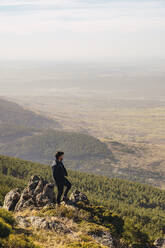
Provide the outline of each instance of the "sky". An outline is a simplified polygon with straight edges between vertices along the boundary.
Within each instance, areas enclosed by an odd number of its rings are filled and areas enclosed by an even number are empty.
[[[150,59],[148,60],[165,59],[165,51],[164,47],[165,41],[165,0],[0,0],[0,60],[45,60],[68,61],[115,61],[119,60],[124,61]]]

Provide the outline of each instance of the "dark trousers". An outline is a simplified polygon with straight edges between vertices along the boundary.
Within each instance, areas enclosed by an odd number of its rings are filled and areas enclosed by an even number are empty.
[[[57,198],[57,203],[60,204],[61,198],[62,195],[64,190],[64,185],[66,188],[66,189],[64,193],[64,197],[67,197],[67,195],[69,191],[71,188],[71,184],[68,179],[65,178],[64,182],[60,183],[58,183],[56,182],[57,187],[58,191]]]

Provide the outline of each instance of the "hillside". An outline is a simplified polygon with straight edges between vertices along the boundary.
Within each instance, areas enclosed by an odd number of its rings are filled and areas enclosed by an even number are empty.
[[[73,182],[73,189],[77,188],[86,194],[93,205],[98,206],[100,205],[105,207],[111,211],[115,215],[123,219],[125,224],[123,236],[126,236],[130,243],[135,237],[133,233],[135,229],[146,236],[148,241],[152,243],[156,238],[163,237],[164,233],[165,213],[164,215],[165,205],[165,192],[147,185],[126,181],[119,179],[109,179],[105,177],[85,174],[79,172],[69,171],[70,180]],[[50,168],[48,166],[30,162],[19,159],[0,156],[0,178],[1,182],[0,189],[0,203],[2,204],[5,195],[11,188],[18,187],[24,187],[31,175],[37,174],[51,181],[52,180]],[[143,246],[138,246],[141,247],[147,247]]]
[[[91,172],[103,174],[107,172],[111,172],[112,165],[111,167],[112,162],[115,162],[114,157],[111,151],[106,144],[102,142],[96,138],[89,135],[85,134],[55,130],[45,130],[30,128],[19,128],[12,126],[6,126],[4,127],[0,127],[0,131],[2,130],[0,137],[0,153],[6,155],[11,156],[18,157],[36,162],[45,163],[50,163],[51,160],[54,159],[54,155],[57,150],[61,150],[65,151],[65,158],[69,168],[77,170],[78,169],[85,172]],[[105,160],[108,163],[105,166]]]
[[[54,128],[59,127],[59,123],[53,120],[40,115],[33,112],[34,111],[27,110],[22,107],[16,103],[2,99],[0,99],[0,125],[4,124],[5,125],[21,126],[29,128],[51,128],[49,127]]]
[[[56,121],[47,118],[25,109],[15,103],[0,99],[0,153],[6,155],[18,157],[36,162],[49,163],[53,158],[54,152],[60,149],[65,151],[66,159],[70,168],[90,172],[94,171],[102,173],[101,165],[103,166],[105,160],[109,161],[110,165],[114,158],[110,150],[107,145],[95,138],[89,135],[79,133],[54,130],[55,127],[61,127]],[[111,169],[111,166],[107,166]]]
[[[143,156],[142,153],[149,152],[145,149],[139,148],[112,141],[108,141],[102,142],[98,139],[89,135],[85,134],[55,130],[42,130],[31,128],[26,128],[16,127],[8,125],[8,126],[0,126],[0,153],[9,156],[19,157],[25,159],[36,162],[45,163],[49,164],[56,150],[61,150],[65,151],[65,161],[70,169],[79,170],[84,172],[105,175],[111,177],[116,177],[135,181],[154,185],[158,187],[160,186],[159,182],[163,182],[165,177],[164,174],[159,171],[151,171],[152,166],[145,167],[143,168],[138,166],[138,160]],[[131,166],[126,165],[126,160],[125,162],[125,166],[123,166],[123,157],[125,156],[129,157]]]
[[[27,127],[7,124],[1,124],[0,127],[0,142],[2,146],[6,144],[11,144],[13,142],[22,138],[28,137],[41,132],[41,130],[31,127],[32,128],[28,127],[30,128]]]
[[[91,158],[95,159],[100,158],[107,158],[112,155],[110,151],[105,144],[101,142],[97,139],[93,137],[88,135],[69,132],[66,132],[54,130],[43,131],[41,135],[33,135],[33,136],[16,142],[12,144],[5,147],[6,151],[12,155],[35,161],[43,162],[47,160],[48,162],[52,156],[57,150],[61,150],[65,151],[66,159],[73,160],[82,160]]]

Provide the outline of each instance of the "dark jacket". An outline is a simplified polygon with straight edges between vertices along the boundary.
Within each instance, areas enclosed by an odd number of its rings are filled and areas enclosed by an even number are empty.
[[[57,184],[62,183],[66,182],[65,181],[65,176],[69,176],[68,175],[67,171],[62,162],[58,161],[59,160],[56,160],[52,167],[52,169],[53,177],[55,181]]]

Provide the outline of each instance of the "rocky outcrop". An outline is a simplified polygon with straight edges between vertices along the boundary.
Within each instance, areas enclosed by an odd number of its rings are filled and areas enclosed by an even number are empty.
[[[81,192],[77,190],[76,190],[71,194],[70,198],[69,198],[72,203],[76,204],[78,202],[83,202],[85,204],[89,204],[90,203],[86,195]]]
[[[54,185],[48,182],[42,178],[37,176],[32,176],[27,186],[23,191],[21,194],[18,189],[11,190],[5,197],[4,204],[4,208],[14,211],[20,211],[27,208],[41,207],[55,203]]]
[[[70,232],[70,230],[66,228],[66,226],[55,218],[56,217],[45,217],[33,216],[25,217],[21,216],[17,216],[16,219],[18,226],[22,227],[23,228],[32,227],[37,230],[43,229],[46,230],[60,232],[66,233]]]
[[[61,235],[68,235],[74,237],[75,241],[79,239],[79,231],[82,232],[82,231],[77,221],[78,220],[79,212],[82,213],[83,219],[84,220],[87,213],[80,210],[77,203],[81,202],[85,204],[89,204],[89,201],[86,195],[76,189],[71,195],[69,201],[63,202],[61,206],[55,205],[54,206],[55,200],[54,185],[48,182],[42,178],[37,176],[32,176],[29,181],[27,187],[21,192],[17,189],[12,190],[6,195],[4,203],[4,207],[10,210],[15,211],[15,216],[17,224],[21,229],[28,229],[30,228],[36,232],[42,230],[47,232],[52,230],[52,235],[55,231],[55,233]],[[108,229],[103,228],[98,231],[93,230],[88,232],[85,226],[85,235],[89,235],[89,239],[91,239],[94,244],[100,243],[99,244],[110,248],[114,248],[113,239]],[[22,211],[26,209],[26,211]],[[33,209],[33,211],[30,210]]]
[[[165,239],[161,238],[158,239],[154,242],[155,248],[165,248]]]
[[[3,207],[8,210],[10,211],[14,211],[15,207],[19,200],[21,196],[21,193],[19,189],[17,188],[15,189],[14,189],[7,193],[7,195],[5,197],[4,203]]]
[[[54,204],[55,202],[54,184],[49,183],[45,180],[42,178],[35,175],[31,177],[26,188],[21,193],[19,189],[14,189],[9,192],[5,197],[4,203],[3,207],[10,211],[21,211],[27,208],[31,208],[29,209],[44,207],[48,205]],[[85,204],[89,204],[89,201],[86,195],[81,192],[77,190],[75,190],[71,195],[69,201],[66,203],[72,205],[76,205],[77,202],[82,202]]]

